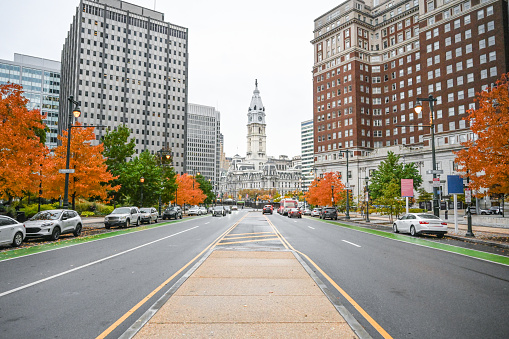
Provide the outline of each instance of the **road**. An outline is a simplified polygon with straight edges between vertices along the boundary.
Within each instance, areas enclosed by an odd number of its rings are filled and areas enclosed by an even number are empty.
[[[509,325],[506,320],[509,309],[509,267],[473,257],[367,233],[309,218],[291,219],[274,214],[265,216],[239,211],[225,217],[200,217],[158,226],[154,228],[8,260],[0,262],[0,338],[28,338],[37,333],[40,337],[91,338],[99,337],[118,338],[210,248],[269,248],[273,250],[288,248],[296,250],[332,292],[374,338],[381,338],[381,329],[394,338],[459,338],[506,337],[509,332]],[[349,302],[344,295],[351,297]]]

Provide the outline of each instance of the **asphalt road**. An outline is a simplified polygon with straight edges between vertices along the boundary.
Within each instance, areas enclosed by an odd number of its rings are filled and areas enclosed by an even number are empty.
[[[269,218],[289,243],[297,250],[307,255],[312,260],[386,331],[395,338],[507,338],[509,334],[509,323],[506,318],[509,313],[509,267],[461,255],[377,236],[341,227],[310,218],[294,219],[274,215]],[[318,275],[371,335],[375,338],[382,337],[347,300],[315,269]]]
[[[274,251],[289,246],[300,252],[303,258],[335,295],[374,338],[381,338],[379,332],[333,285],[339,286],[382,328],[394,338],[494,338],[508,337],[509,325],[506,319],[509,309],[509,267],[465,256],[356,231],[310,218],[290,219],[276,214],[264,216],[259,212],[244,219],[216,246],[235,248],[268,248]],[[43,338],[95,338],[110,329],[109,338],[117,338],[130,326],[199,259],[199,255],[246,214],[245,210],[223,217],[199,217],[145,230],[0,262],[0,338],[28,338],[36,335]],[[123,320],[117,321],[164,282],[168,283]],[[275,229],[281,233],[282,241],[274,233]]]

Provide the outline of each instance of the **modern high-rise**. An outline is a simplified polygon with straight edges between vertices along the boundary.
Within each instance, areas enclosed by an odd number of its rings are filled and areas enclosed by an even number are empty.
[[[213,187],[218,183],[221,153],[220,112],[213,107],[188,103],[187,120],[187,171],[191,174],[201,173],[205,178],[210,180]]]
[[[302,169],[302,187],[303,191],[307,191],[307,189],[310,185],[314,178],[313,168],[314,162],[314,148],[313,125],[313,119],[301,122],[301,147]]]
[[[48,126],[45,145],[51,150],[57,146],[57,131],[59,112],[60,70],[60,62],[36,57],[14,53],[14,61],[0,60],[0,84],[13,83],[23,85],[24,96],[29,100],[27,107],[29,110],[38,109],[47,117],[42,121]]]
[[[188,29],[164,21],[164,14],[159,12],[118,0],[81,0],[72,22],[62,50],[62,75],[60,105],[61,115],[66,117],[70,114],[68,101],[69,95],[81,103],[81,115],[77,120],[86,125],[114,127],[125,124],[131,131],[131,137],[135,139],[137,153],[147,150],[154,154],[158,151],[170,149],[172,153],[173,164],[177,173],[185,172],[186,154],[185,150],[188,65]],[[69,119],[59,119],[59,131],[66,130]],[[104,128],[95,128],[97,141],[105,134]]]
[[[476,108],[475,94],[493,85],[500,76],[509,70],[509,50],[508,9],[506,0],[368,0],[364,1],[348,0],[316,19],[312,43],[314,48],[313,83],[313,117],[315,137],[315,164],[319,173],[334,170],[345,172],[346,159],[341,151],[350,150],[350,181],[362,186],[365,178],[380,163],[388,149],[405,156],[405,161],[417,162],[425,170],[432,169],[431,150],[430,110],[428,102],[423,102],[423,111],[418,114],[413,111],[418,98],[428,98],[431,94],[436,100],[434,107],[435,142],[439,169],[444,169],[442,184],[445,188],[444,175],[458,173],[454,163],[453,151],[461,147],[460,143],[474,137],[469,128],[469,122],[466,118],[468,109]],[[432,179],[424,175],[424,187],[430,192]]]

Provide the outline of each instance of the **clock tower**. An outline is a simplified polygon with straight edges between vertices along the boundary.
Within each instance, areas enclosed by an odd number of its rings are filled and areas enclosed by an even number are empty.
[[[266,150],[265,113],[265,109],[262,102],[258,88],[257,80],[255,80],[255,90],[254,90],[250,106],[248,110],[247,139],[247,148],[246,161],[254,164],[256,170],[260,170],[267,160]]]

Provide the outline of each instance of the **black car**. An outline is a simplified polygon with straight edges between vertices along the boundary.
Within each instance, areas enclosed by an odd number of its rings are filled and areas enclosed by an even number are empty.
[[[273,207],[270,205],[265,205],[263,208],[262,214],[269,213],[269,214],[273,214]]]
[[[332,220],[337,220],[337,209],[334,207],[325,207],[327,208],[323,208],[320,214],[320,219],[326,219],[328,218]]]
[[[162,217],[163,220],[170,219],[182,219],[182,211],[180,207],[178,206],[170,206],[164,210]]]

